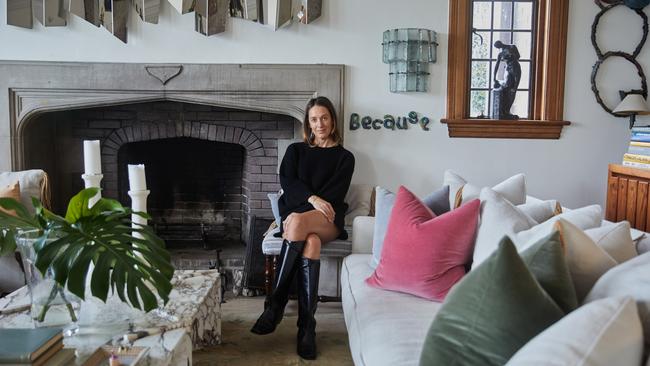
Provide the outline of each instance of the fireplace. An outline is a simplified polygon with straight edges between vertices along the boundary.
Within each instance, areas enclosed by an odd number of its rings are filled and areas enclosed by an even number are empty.
[[[152,218],[151,223],[155,230],[167,243],[168,249],[180,244],[189,245],[194,242],[198,242],[205,248],[215,247],[214,243],[241,240],[242,229],[243,175],[245,152],[243,146],[236,144],[210,141],[193,138],[181,137],[130,143],[122,146],[118,151],[118,195],[121,202],[128,202],[129,186],[127,168],[127,164],[145,164],[147,173],[148,187],[151,192],[148,198],[148,210]]]
[[[128,206],[124,167],[127,162],[147,163],[148,184],[153,190],[149,207],[154,215],[152,223],[161,226],[187,225],[201,228],[194,235],[216,241],[235,241],[252,245],[252,233],[259,234],[273,217],[265,194],[279,190],[277,174],[278,148],[297,137],[306,102],[315,94],[326,95],[332,100],[340,115],[339,128],[343,131],[343,102],[344,70],[343,65],[238,65],[81,63],[0,61],[0,89],[7,91],[0,100],[0,171],[42,168],[51,176],[54,209],[64,213],[68,198],[83,187],[82,139],[99,139],[102,143],[103,196],[118,199]],[[217,178],[203,175],[204,169],[182,163],[176,154],[165,159],[179,159],[158,169],[163,154],[150,154],[149,150],[159,148],[164,152],[180,149],[187,160],[195,154],[232,154],[232,160],[242,162],[236,167],[230,166],[220,170]],[[164,182],[159,176],[165,169],[174,179],[174,171],[192,168],[194,179]],[[187,187],[191,183],[215,186],[214,190]],[[228,173],[237,177],[226,183]],[[186,215],[184,210],[195,210]]]

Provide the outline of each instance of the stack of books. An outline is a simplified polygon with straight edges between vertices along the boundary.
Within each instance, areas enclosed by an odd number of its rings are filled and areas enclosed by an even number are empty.
[[[650,169],[650,126],[643,127],[634,127],[632,130],[630,144],[627,152],[623,158],[623,165],[640,168]]]
[[[35,329],[0,329],[0,365],[12,365],[55,366],[66,365],[73,362],[74,354],[74,349],[63,349],[63,337],[61,328],[37,328]]]

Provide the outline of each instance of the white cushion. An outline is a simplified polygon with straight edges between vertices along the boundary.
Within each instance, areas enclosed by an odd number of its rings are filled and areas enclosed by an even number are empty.
[[[352,245],[350,240],[336,239],[323,245],[320,254],[324,257],[344,257],[351,253]],[[277,227],[267,232],[262,241],[262,251],[264,255],[279,255],[281,251],[283,240],[283,238],[274,236],[281,230]],[[352,230],[351,226],[344,229],[350,234]]]
[[[29,170],[14,172],[0,172],[0,188],[12,184],[19,180],[21,194],[21,203],[31,212],[33,212],[32,200],[30,199],[34,197],[41,200],[41,185],[45,172],[39,169],[32,169],[34,170]]]
[[[525,213],[535,220],[536,222],[541,223],[555,216],[558,206],[558,201],[554,200],[546,200],[548,201],[528,202],[517,206],[517,208]]]
[[[342,292],[342,302],[352,358],[356,366],[412,366],[417,366],[427,331],[437,312],[442,304],[406,294],[373,288],[364,282],[374,271],[370,265],[370,254],[352,254],[344,259],[341,272]]]
[[[359,216],[354,219],[351,236],[352,246],[352,253],[359,254],[372,254],[374,225],[376,220],[375,217],[365,216]]]
[[[586,230],[585,233],[598,245],[610,254],[618,263],[622,263],[637,256],[635,245],[631,235],[629,222],[623,221],[613,225],[603,226]]]
[[[363,184],[351,184],[346,195],[344,200],[348,205],[348,209],[345,218],[345,226],[352,226],[355,217],[360,216],[366,216],[369,214],[371,205],[371,197],[374,186]]]
[[[559,219],[555,224],[554,229],[560,231],[560,235],[566,251],[566,258],[570,273],[575,287],[578,300],[582,301],[599,278],[610,269],[614,267],[618,264],[607,252],[594,243],[583,231],[571,223],[563,219]]]
[[[596,283],[583,302],[588,303],[603,298],[617,296],[631,296],[637,301],[638,309],[641,320],[644,330],[646,346],[646,351],[650,351],[650,252],[638,256],[624,263],[613,268],[603,275]]]
[[[480,195],[481,204],[480,223],[478,230],[473,257],[473,267],[475,267],[487,258],[497,247],[501,239],[506,235],[513,237],[515,233],[535,226],[537,222],[495,191],[489,188],[483,188]]]
[[[599,300],[579,308],[566,316],[531,340],[512,357],[506,365],[512,366],[545,365],[562,366],[569,365],[592,366],[635,366],[641,364],[643,352],[643,336],[636,304],[632,298],[628,297]]]
[[[562,214],[554,216],[542,223],[533,227],[528,230],[519,232],[514,240],[520,250],[526,248],[552,232],[554,223],[561,219],[566,220],[582,230],[593,228],[601,226],[602,218],[602,208],[598,205],[592,205],[577,209],[563,212]]]
[[[481,187],[469,183],[462,177],[458,174],[450,170],[446,170],[443,179],[443,186],[449,185],[450,189],[449,198],[450,202],[450,206],[453,210],[457,192],[462,186],[462,204],[480,196]],[[494,191],[500,194],[514,205],[524,204],[526,201],[525,175],[521,174],[517,174],[492,187]]]

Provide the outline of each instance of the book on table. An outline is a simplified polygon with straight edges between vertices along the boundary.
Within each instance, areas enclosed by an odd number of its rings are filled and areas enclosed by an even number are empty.
[[[44,366],[66,366],[74,364],[75,354],[75,349],[71,348],[64,348],[59,351],[44,364]]]
[[[0,365],[14,364],[23,365],[31,364],[37,366],[45,364],[50,358],[63,348],[63,336],[61,328],[36,328],[34,329],[0,329],[0,361]]]

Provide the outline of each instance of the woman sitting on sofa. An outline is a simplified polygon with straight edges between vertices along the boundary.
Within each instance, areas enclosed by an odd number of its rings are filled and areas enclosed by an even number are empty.
[[[322,245],[338,238],[347,239],[347,234],[344,228],[344,218],[347,207],[344,198],[349,188],[354,168],[355,160],[353,154],[342,147],[334,108],[330,100],[324,97],[318,97],[310,100],[307,105],[303,125],[303,142],[291,144],[287,149],[280,167],[280,183],[284,192],[279,201],[279,210],[282,217],[281,234],[284,239],[279,259],[279,270],[276,276],[276,282],[268,305],[251,330],[255,334],[268,334],[274,331],[281,320],[288,300],[289,287],[295,274],[298,273],[298,293],[299,309],[297,347],[297,352],[303,359],[315,359],[316,355],[314,314],[316,310],[320,263],[320,250]]]

